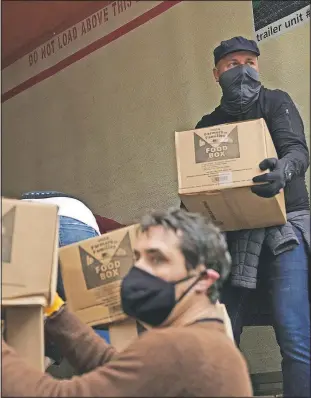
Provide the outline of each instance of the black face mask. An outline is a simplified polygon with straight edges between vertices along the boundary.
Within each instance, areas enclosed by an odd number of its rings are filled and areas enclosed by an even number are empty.
[[[224,72],[218,80],[223,92],[223,96],[221,100],[221,106],[225,112],[232,115],[236,115],[246,113],[257,99],[258,99],[261,86],[258,73],[255,69],[248,65],[241,65],[243,66],[238,66]]]
[[[136,319],[146,323],[152,326],[160,326],[168,317],[177,303],[183,298],[202,277],[206,272],[201,273],[182,295],[177,301],[175,298],[175,286],[182,282],[193,278],[193,276],[188,276],[178,281],[172,282],[168,282],[146,272],[135,266],[134,265],[122,281],[121,288],[121,298],[123,310],[126,314]]]

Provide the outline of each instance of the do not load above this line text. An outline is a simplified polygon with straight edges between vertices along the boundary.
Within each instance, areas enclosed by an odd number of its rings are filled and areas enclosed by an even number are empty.
[[[99,28],[114,18],[131,8],[134,4],[139,2],[139,0],[134,1],[128,0],[126,1],[115,1],[105,7],[82,21],[78,24],[68,29],[46,43],[39,48],[35,50],[28,55],[28,61],[30,68],[39,62],[47,58],[66,47],[80,38],[92,31]]]

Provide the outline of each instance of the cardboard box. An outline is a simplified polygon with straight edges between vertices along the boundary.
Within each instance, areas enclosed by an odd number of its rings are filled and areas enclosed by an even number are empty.
[[[55,296],[57,278],[58,256],[58,207],[53,205],[37,204],[21,201],[2,198],[2,309],[5,315],[5,329],[4,333],[5,339],[28,363],[40,371],[44,371],[44,319],[43,312],[44,306],[51,304]]]
[[[44,347],[44,314],[43,314],[45,299],[41,298],[31,298],[27,298],[14,300],[14,305],[6,306],[4,309],[5,317],[4,326],[5,324],[4,336],[5,340],[28,364],[41,371],[45,370],[44,360],[45,356]]]
[[[149,327],[144,327],[141,325],[134,319],[128,317],[121,321],[115,322],[109,325],[108,329],[110,338],[110,343],[120,352],[127,348],[127,347],[137,339],[140,334],[149,329]]]
[[[283,192],[272,198],[261,198],[251,192],[250,187],[254,185],[252,178],[257,175],[263,174],[258,165],[263,159],[277,156],[272,140],[264,119],[258,119],[237,123],[225,124],[212,127],[175,133],[176,152],[178,176],[179,194],[182,201],[188,210],[203,213],[224,231],[258,228],[286,224],[286,214],[284,196]]]
[[[59,255],[63,280],[65,289],[68,307],[72,311],[84,322],[92,326],[107,324],[127,318],[121,307],[120,292],[121,280],[127,273],[134,263],[132,247],[137,235],[138,225],[128,227],[116,230],[109,233],[74,244],[63,247],[59,250]]]
[[[14,300],[18,299],[31,300],[35,297],[42,300],[44,305],[48,305],[52,303],[56,291],[58,258],[58,209],[56,205],[37,204],[16,200],[6,199],[2,198],[2,305],[15,305]]]

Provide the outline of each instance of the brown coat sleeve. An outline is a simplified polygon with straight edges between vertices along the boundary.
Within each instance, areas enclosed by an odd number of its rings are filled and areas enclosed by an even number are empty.
[[[147,331],[124,351],[119,353],[94,333],[91,328],[83,324],[66,309],[47,322],[47,332],[54,341],[61,346],[64,353],[73,364],[86,373],[68,380],[57,380],[48,374],[35,370],[19,357],[12,348],[2,341],[2,397],[151,397],[202,396],[251,396],[251,388],[245,362],[238,351],[218,324],[212,325],[198,325],[187,328],[171,328]]]
[[[170,341],[163,341],[156,332],[146,334],[143,338],[133,344],[126,350],[120,354],[116,354],[114,358],[103,366],[99,366],[94,370],[81,376],[76,376],[69,380],[57,380],[30,367],[2,340],[2,397],[9,397],[132,397],[165,396],[174,396],[174,381],[178,373],[179,367],[174,358],[174,350]],[[96,362],[106,361],[105,353],[95,353],[95,344],[85,338],[84,343],[79,346],[80,355],[74,354],[78,356],[85,356],[80,360],[80,364],[84,363],[86,359],[91,360],[92,355],[96,356]],[[68,351],[71,355],[79,348],[71,346]],[[163,371],[163,364],[166,370]],[[72,335],[73,340],[76,337]]]
[[[113,356],[117,354],[117,350],[105,342],[105,340],[98,336],[91,327],[82,323],[75,315],[64,307],[60,313],[47,320],[45,327],[47,337],[57,344],[63,354],[75,369],[79,371],[79,373],[86,373],[111,360]],[[83,349],[80,347],[86,347]]]

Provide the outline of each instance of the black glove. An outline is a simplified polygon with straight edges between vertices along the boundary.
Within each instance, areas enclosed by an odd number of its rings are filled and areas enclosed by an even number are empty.
[[[250,187],[252,192],[256,194],[261,197],[269,198],[274,196],[278,194],[280,190],[284,188],[287,181],[289,181],[291,177],[291,173],[288,173],[288,165],[285,159],[279,160],[275,158],[267,158],[260,163],[259,167],[262,171],[270,169],[270,172],[262,175],[256,176],[253,178],[253,182],[258,183],[267,183]]]

